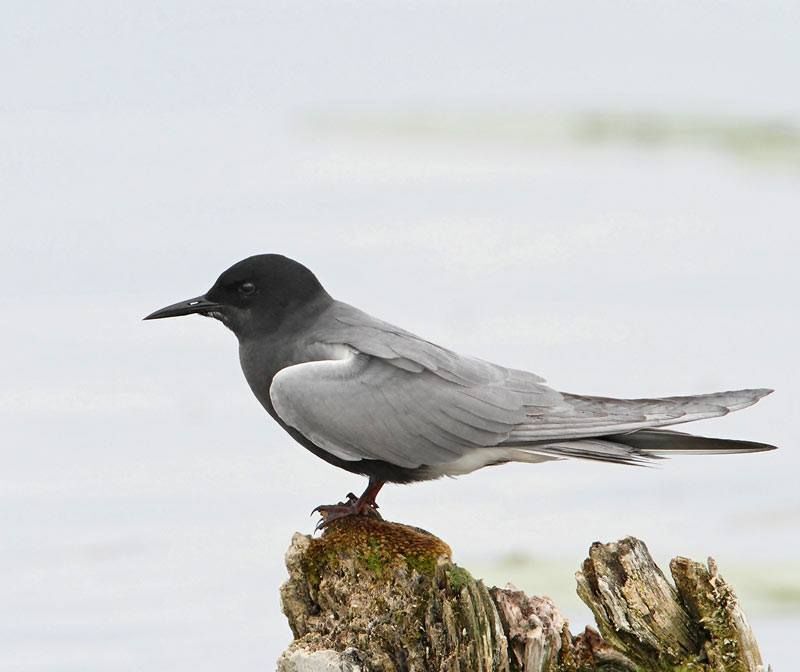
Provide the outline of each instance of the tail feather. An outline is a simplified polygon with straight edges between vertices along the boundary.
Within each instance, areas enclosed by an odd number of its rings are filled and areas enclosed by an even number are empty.
[[[507,460],[523,462],[536,462],[572,458],[632,465],[645,465],[676,454],[710,455],[760,452],[776,449],[773,445],[756,442],[698,436],[666,429],[661,427],[722,415],[750,406],[773,391],[768,389],[746,389],[702,395],[651,399],[620,399],[564,394],[564,406],[544,418],[531,415],[532,422],[523,424],[514,429],[503,446],[508,446]]]
[[[715,454],[728,454],[761,452],[774,450],[776,446],[758,442],[698,436],[669,430],[641,430],[632,433],[607,437],[616,443],[628,446],[639,453],[649,456],[667,457],[674,454],[694,454],[698,455]]]
[[[572,459],[580,459],[635,466],[643,466],[660,458],[654,455],[648,455],[626,445],[613,442],[607,437],[600,437],[592,439],[584,439],[544,444],[529,448],[514,448],[512,460],[520,462],[536,462],[549,460]]]
[[[543,417],[537,410],[529,415],[531,420],[514,428],[507,443],[512,444],[530,443],[550,439],[555,442],[624,434],[635,431],[678,424],[725,415],[752,405],[772,391],[768,389],[746,389],[701,395],[647,399],[621,399],[563,394],[564,405],[556,409],[552,409]]]
[[[548,443],[522,448],[515,448],[509,459],[521,462],[539,462],[548,460],[573,458],[636,466],[645,466],[658,460],[678,454],[711,455],[750,453],[773,450],[777,447],[766,443],[698,436],[667,430],[639,430],[630,433]]]

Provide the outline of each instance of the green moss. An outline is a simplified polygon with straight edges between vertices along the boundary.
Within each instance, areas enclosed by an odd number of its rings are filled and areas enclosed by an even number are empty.
[[[369,540],[366,549],[363,550],[362,558],[370,573],[379,578],[383,577],[386,568],[392,559],[387,557],[380,544],[375,540]]]
[[[454,593],[460,593],[462,589],[474,581],[473,578],[469,572],[455,565],[454,565],[446,571],[448,584]]]
[[[301,564],[304,576],[306,577],[310,585],[315,589],[319,587],[323,571],[328,568],[332,554],[330,553],[308,552],[303,555],[301,560]]]
[[[421,554],[417,555],[409,555],[404,557],[406,565],[409,569],[423,575],[434,575],[437,563],[437,558],[430,555]]]
[[[367,517],[352,517],[338,520],[326,530],[321,538],[312,539],[301,560],[302,570],[312,591],[317,590],[324,577],[343,571],[343,561],[355,564],[355,569],[379,580],[387,580],[396,571],[408,571],[431,577],[435,575],[438,559],[451,556],[449,547],[436,537],[422,530]]]

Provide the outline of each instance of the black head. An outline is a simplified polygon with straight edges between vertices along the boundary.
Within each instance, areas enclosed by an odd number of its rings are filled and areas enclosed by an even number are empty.
[[[235,264],[221,274],[210,290],[204,295],[168,306],[147,316],[146,320],[194,314],[209,316],[220,320],[240,337],[275,331],[289,318],[302,312],[307,307],[323,306],[331,300],[313,273],[303,265],[282,255],[272,254],[263,254],[250,257]]]

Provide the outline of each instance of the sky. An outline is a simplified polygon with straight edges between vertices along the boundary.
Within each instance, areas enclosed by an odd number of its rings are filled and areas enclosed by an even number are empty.
[[[798,621],[796,569],[800,563],[797,412],[800,181],[797,7],[794,3],[459,2],[4,3],[0,13],[0,209],[2,213],[0,369],[0,513],[6,533],[0,547],[0,668],[9,670],[268,669],[291,638],[277,603],[283,556],[294,531],[312,531],[311,509],[364,485],[296,446],[260,409],[239,371],[235,338],[218,324],[197,318],[142,324],[141,317],[161,306],[205,292],[224,268],[253,253],[282,252],[310,266],[334,296],[458,351],[543,375],[557,390],[637,398],[764,386],[778,390],[754,408],[695,426],[698,433],[771,442],[782,448],[770,454],[673,460],[652,471],[581,463],[509,466],[433,483],[386,488],[380,499],[385,516],[432,530],[453,546],[456,561],[497,576],[497,563],[514,554],[558,569],[523,586],[534,593],[555,593],[577,632],[591,617],[572,594],[572,577],[591,542],[633,534],[645,540],[660,563],[679,553],[700,559],[712,554],[740,592],[766,657],[778,670],[792,662],[787,633]],[[557,130],[608,118],[618,119],[620,131],[600,144]],[[779,146],[761,146],[763,128],[781,130]],[[717,143],[734,129],[736,145]],[[633,122],[649,119],[646,138]]]

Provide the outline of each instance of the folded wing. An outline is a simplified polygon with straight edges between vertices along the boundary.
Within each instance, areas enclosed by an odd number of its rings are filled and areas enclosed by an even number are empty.
[[[376,459],[406,468],[455,462],[470,452],[497,446],[507,439],[515,428],[525,421],[527,404],[540,398],[537,390],[530,394],[505,388],[500,385],[466,386],[451,382],[430,371],[411,372],[373,356],[354,352],[346,359],[304,363],[283,369],[275,376],[270,391],[272,403],[280,418],[323,449],[345,460]]]
[[[344,358],[302,363],[282,369],[274,378],[269,394],[276,411],[284,421],[323,449],[344,460],[381,460],[403,468],[443,465],[441,473],[461,473],[492,463],[507,461],[535,461],[575,457],[632,464],[657,453],[641,447],[639,440],[618,440],[613,435],[633,437],[636,431],[718,416],[754,403],[769,390],[745,390],[687,397],[626,400],[562,394],[546,386],[539,376],[459,355],[339,302],[317,327],[311,338],[312,342],[343,347]],[[662,453],[670,450],[664,437],[648,437],[647,446],[658,443]]]

